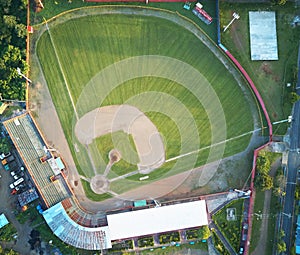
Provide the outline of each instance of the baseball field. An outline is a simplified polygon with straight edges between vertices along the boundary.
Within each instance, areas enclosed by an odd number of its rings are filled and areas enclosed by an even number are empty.
[[[131,188],[170,176],[243,151],[249,143],[254,124],[250,95],[247,86],[241,88],[241,81],[237,81],[220,60],[192,33],[180,25],[165,19],[146,15],[104,14],[100,15],[89,15],[68,20],[57,25],[49,25],[37,42],[37,54],[54,103],[79,173],[87,180],[92,180],[95,175],[104,176],[110,183],[110,190],[115,193],[121,193]],[[145,182],[139,182],[140,178],[147,176]]]

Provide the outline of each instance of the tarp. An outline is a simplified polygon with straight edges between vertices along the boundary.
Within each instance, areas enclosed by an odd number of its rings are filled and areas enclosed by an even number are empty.
[[[251,11],[249,13],[250,35],[251,60],[278,60],[277,38],[276,27],[276,19],[275,12],[259,11],[255,12]]]

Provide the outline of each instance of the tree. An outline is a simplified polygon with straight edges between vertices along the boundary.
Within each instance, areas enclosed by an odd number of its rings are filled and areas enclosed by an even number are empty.
[[[12,45],[8,45],[4,50],[4,54],[0,60],[0,89],[3,98],[8,99],[16,99],[21,100],[25,98],[25,84],[24,80],[19,75],[17,71],[17,67],[21,68],[21,72],[26,73],[28,67],[26,62],[24,58],[25,52],[21,51],[19,48]]]
[[[15,30],[17,34],[18,37],[21,38],[25,38],[27,34],[27,29],[25,25],[23,24],[16,24],[15,26]]]
[[[4,15],[3,18],[4,24],[9,28],[13,28],[17,25],[17,21],[15,16],[9,15]]]
[[[284,237],[285,237],[285,231],[284,230],[280,230],[278,234],[278,239],[280,239]]]
[[[300,96],[295,92],[291,92],[290,95],[290,100],[292,104],[296,103],[300,98]]]
[[[288,0],[273,0],[272,2],[277,5],[285,5],[287,1]]]
[[[257,159],[256,166],[257,164],[257,171],[262,174],[267,174],[269,172],[270,168],[270,162],[268,158],[263,155],[260,155]]]
[[[285,252],[286,250],[286,243],[282,240],[278,243],[277,244],[277,250],[279,254]]]
[[[25,74],[28,68],[26,62],[26,40],[23,40],[27,33],[26,26],[26,8],[27,0],[16,1],[8,0],[0,0],[0,76],[0,92],[5,99],[16,99],[23,100],[25,97],[25,83],[16,72],[16,67],[20,67],[22,72]]]
[[[271,176],[267,175],[263,175],[262,177],[263,179],[262,184],[261,186],[263,191],[271,189],[273,186],[273,178]]]
[[[1,138],[0,141],[0,152],[3,153],[8,153],[11,149],[11,144],[8,138]]]
[[[19,253],[11,249],[11,250],[5,253],[5,255],[19,255]]]
[[[205,239],[205,240],[209,238],[211,235],[211,234],[210,230],[208,226],[205,226],[201,227],[198,231],[198,235],[200,239]]]

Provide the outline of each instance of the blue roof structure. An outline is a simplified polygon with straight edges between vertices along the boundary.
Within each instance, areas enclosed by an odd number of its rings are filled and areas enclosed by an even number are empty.
[[[1,228],[8,224],[9,222],[4,214],[1,214],[0,217],[0,228]]]
[[[297,222],[296,237],[295,243],[296,249],[296,254],[300,254],[300,216],[299,214],[297,218]]]

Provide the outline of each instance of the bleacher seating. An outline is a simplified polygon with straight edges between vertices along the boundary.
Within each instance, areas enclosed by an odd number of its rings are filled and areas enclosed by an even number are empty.
[[[111,241],[110,241],[108,228],[107,226],[92,228],[83,226],[75,222],[66,211],[66,207],[72,208],[70,206],[75,201],[71,199],[67,199],[63,201],[50,208],[43,213],[45,219],[52,231],[64,242],[73,246],[84,249],[91,250],[99,250],[104,249],[111,248]],[[76,211],[73,215],[80,216]]]
[[[53,171],[48,163],[42,163],[40,160],[41,157],[46,156],[44,149],[45,143],[34,124],[29,114],[27,113],[18,117],[18,125],[16,125],[15,119],[7,120],[4,125],[10,135],[13,142],[24,162],[29,173],[45,203],[50,208],[43,213],[52,216],[44,216],[46,221],[53,232],[56,235],[63,241],[78,248],[93,250],[100,250],[112,247],[108,233],[107,220],[104,214],[93,214],[85,211],[76,203],[76,199],[70,195],[73,193],[69,190],[64,178],[62,175],[58,175],[56,180],[53,182],[49,179],[53,175]],[[57,212],[55,208],[60,208]]]
[[[46,155],[43,149],[45,143],[42,138],[34,124],[29,114],[24,114],[18,117],[19,125],[16,125],[16,122],[12,119],[8,120],[3,123],[5,127],[10,135],[13,142],[24,162],[34,182],[46,205],[49,207],[57,203],[70,196],[70,192],[69,191],[64,184],[64,178],[59,178],[58,182],[50,182],[50,176],[54,175],[51,167],[46,163],[41,163],[40,158]]]

